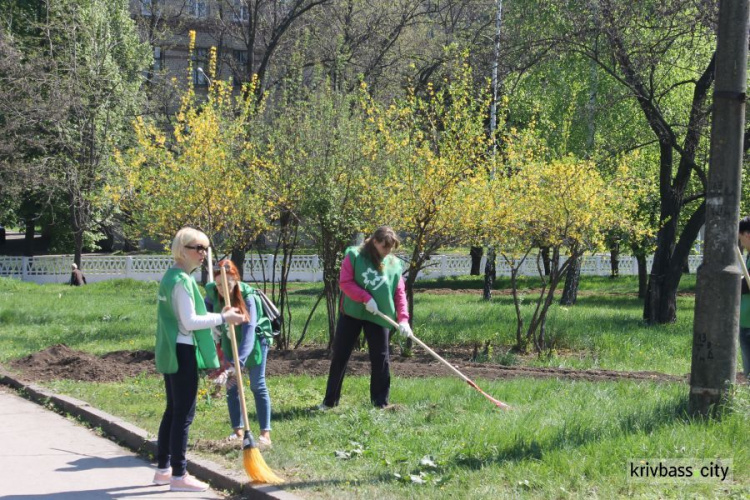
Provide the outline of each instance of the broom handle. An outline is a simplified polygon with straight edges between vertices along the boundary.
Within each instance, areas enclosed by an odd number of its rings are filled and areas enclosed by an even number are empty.
[[[473,386],[475,385],[471,380],[451,364],[439,355],[428,346],[415,336],[412,334],[411,338],[421,346],[425,350],[436,359],[452,370],[455,374],[461,378],[466,382]],[[385,320],[395,328],[398,329],[399,325],[392,319],[378,310],[376,314],[380,317]]]
[[[240,398],[241,409],[243,417],[244,428],[245,432],[249,431],[249,427],[248,416],[243,386],[241,367],[239,359],[237,345],[234,328],[234,325],[228,324],[227,327],[232,348],[235,370],[236,381]],[[231,301],[226,274],[225,266],[221,266],[220,269],[222,280],[222,284],[224,295],[224,303],[231,305]]]
[[[746,266],[745,260],[743,259],[742,252],[737,245],[735,247],[736,254],[741,268],[743,272],[744,279],[745,279],[748,286],[750,286],[750,275]]]
[[[208,277],[208,281],[209,283],[214,281],[213,271],[212,252],[210,245],[209,246],[207,250],[207,263]]]

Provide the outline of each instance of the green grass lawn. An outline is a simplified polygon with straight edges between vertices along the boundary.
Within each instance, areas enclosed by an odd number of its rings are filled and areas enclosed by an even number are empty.
[[[274,449],[263,453],[270,466],[289,480],[288,488],[306,498],[610,498],[629,496],[644,498],[747,498],[750,494],[750,390],[738,387],[732,405],[721,419],[693,421],[685,415],[688,385],[630,381],[612,382],[522,379],[497,381],[477,380],[484,390],[515,407],[511,412],[501,412],[456,378],[393,379],[391,400],[400,405],[399,411],[378,411],[368,406],[368,377],[347,378],[341,407],[324,413],[308,411],[321,400],[325,382],[323,377],[285,376],[268,379],[273,403]],[[636,281],[631,277],[615,279],[583,277],[578,305],[568,308],[552,307],[548,328],[557,348],[547,358],[519,357],[505,352],[513,344],[514,316],[510,296],[497,294],[489,304],[475,294],[415,294],[415,334],[434,347],[491,340],[495,348],[488,362],[630,370],[653,370],[682,375],[689,370],[693,296],[680,296],[677,324],[648,328],[641,322],[641,303],[635,296]],[[78,288],[61,285],[40,286],[4,279],[0,281],[0,362],[6,362],[57,343],[96,354],[125,349],[153,349],[156,284],[131,281],[111,281]],[[157,377],[141,376],[123,383],[86,383],[61,380],[47,385],[55,390],[83,400],[155,433],[163,407],[162,381]],[[660,482],[627,479],[629,459],[732,459],[733,482]],[[198,414],[191,430],[191,442],[220,439],[230,434],[225,404],[202,390]],[[292,293],[293,335],[296,339],[319,289],[318,285],[296,285]],[[481,277],[419,282],[420,288],[481,288]],[[326,342],[324,308],[318,307],[307,339],[318,344]],[[210,457],[241,470],[235,452]],[[694,278],[688,275],[682,282],[686,292],[694,288]],[[526,281],[525,290],[536,288],[533,280]]]
[[[515,407],[511,412],[502,412],[455,379],[394,379],[392,397],[402,407],[395,412],[372,409],[367,400],[368,378],[347,378],[342,405],[329,412],[312,412],[308,409],[320,401],[325,381],[320,378],[285,376],[268,380],[273,400],[273,427],[274,449],[263,452],[266,462],[289,481],[286,487],[306,498],[615,498],[629,496],[648,498],[746,498],[750,493],[750,478],[747,473],[750,462],[750,391],[739,389],[734,409],[721,420],[692,421],[685,416],[687,385],[627,382],[601,383],[525,379],[481,383],[486,390]],[[55,390],[88,401],[96,407],[121,416],[155,434],[164,402],[159,378],[143,377],[121,384],[98,384],[61,381],[49,385]],[[628,480],[629,460],[646,459],[732,459],[733,482],[683,482],[675,484]],[[191,432],[191,441],[224,439],[230,432],[223,400],[202,398]],[[236,451],[209,457],[241,470]],[[258,428],[251,408],[253,428]]]

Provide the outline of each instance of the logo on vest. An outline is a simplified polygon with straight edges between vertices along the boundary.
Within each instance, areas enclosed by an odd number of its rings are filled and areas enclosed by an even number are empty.
[[[372,268],[368,268],[362,275],[363,280],[366,287],[372,287],[371,290],[376,290],[382,286],[385,282],[385,277],[381,275],[376,271]]]

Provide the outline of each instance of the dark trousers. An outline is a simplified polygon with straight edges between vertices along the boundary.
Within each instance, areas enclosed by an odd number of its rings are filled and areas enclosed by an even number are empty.
[[[323,403],[328,407],[338,406],[347,365],[354,346],[363,328],[368,345],[371,368],[370,395],[371,401],[375,406],[387,405],[389,401],[390,379],[389,329],[369,321],[357,319],[346,315],[340,314],[338,321],[333,343],[333,352],[325,396]]]
[[[187,465],[186,454],[189,428],[195,415],[198,385],[198,371],[194,345],[181,344],[176,345],[178,368],[177,373],[164,375],[167,405],[159,428],[157,446],[157,461],[158,467],[163,469],[171,465],[173,476],[181,476],[185,475]]]

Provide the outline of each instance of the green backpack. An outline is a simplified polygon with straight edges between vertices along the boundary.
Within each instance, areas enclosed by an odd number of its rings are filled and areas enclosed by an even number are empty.
[[[275,335],[278,335],[279,331],[274,329],[273,319],[269,317],[268,311],[266,309],[266,303],[263,299],[264,295],[263,292],[243,283],[241,285],[245,285],[242,290],[243,297],[247,297],[248,295],[252,295],[255,302],[257,319],[256,328],[255,330],[256,336],[261,336],[265,338],[269,341],[269,346],[271,345]]]

